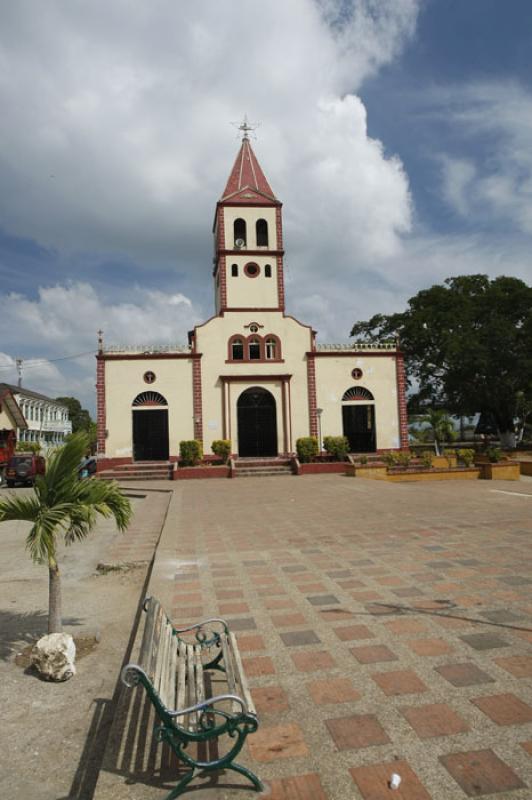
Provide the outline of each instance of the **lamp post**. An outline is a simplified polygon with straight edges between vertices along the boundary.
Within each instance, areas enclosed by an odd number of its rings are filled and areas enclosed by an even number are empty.
[[[318,426],[318,434],[319,452],[321,456],[322,448],[322,436],[321,421],[321,417],[323,413],[323,409],[321,408],[317,408],[316,411]]]

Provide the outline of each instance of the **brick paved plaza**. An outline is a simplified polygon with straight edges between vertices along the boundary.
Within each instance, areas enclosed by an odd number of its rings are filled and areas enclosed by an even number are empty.
[[[248,764],[272,784],[275,800],[363,798],[373,800],[390,797],[439,800],[490,795],[517,798],[532,797],[532,553],[531,549],[532,481],[392,485],[333,476],[188,482],[175,490],[183,494],[177,541],[178,555],[188,564],[176,574],[173,614],[180,623],[217,613],[229,619],[238,636],[261,719],[260,731],[248,739]],[[400,792],[386,788],[393,771],[403,776]]]
[[[171,531],[172,569],[159,569],[159,582],[177,625],[216,615],[226,617],[237,634],[261,721],[259,731],[249,738],[243,761],[269,783],[273,800],[449,800],[487,796],[528,800],[532,797],[532,572],[531,532],[532,482],[451,482],[427,484],[391,484],[331,475],[222,481],[184,481],[176,485],[167,525]],[[219,788],[202,789],[193,796],[212,799],[254,796],[249,790],[222,788],[233,779],[221,777]],[[164,798],[162,783],[147,781],[128,797]],[[393,771],[403,778],[398,791],[387,788]]]

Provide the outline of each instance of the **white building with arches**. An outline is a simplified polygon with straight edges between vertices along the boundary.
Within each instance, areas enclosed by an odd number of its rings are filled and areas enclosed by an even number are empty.
[[[356,345],[319,345],[312,327],[286,313],[284,292],[282,204],[273,193],[244,130],[244,138],[223,194],[216,206],[213,229],[215,250],[213,276],[215,301],[215,315],[190,331],[188,345],[157,347],[145,346],[105,347],[100,337],[97,367],[98,452],[108,465],[142,461],[177,460],[180,440],[200,439],[207,454],[214,439],[230,439],[234,456],[264,458],[292,454],[298,437],[346,434],[353,452],[374,452],[408,447],[403,355],[394,344]]]

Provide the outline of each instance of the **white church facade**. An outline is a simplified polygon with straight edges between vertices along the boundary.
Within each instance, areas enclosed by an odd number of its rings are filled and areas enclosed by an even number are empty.
[[[101,336],[97,358],[98,456],[109,466],[137,461],[177,461],[180,440],[199,439],[207,455],[215,439],[230,439],[234,456],[264,458],[294,454],[298,437],[346,434],[352,452],[377,452],[408,447],[403,355],[394,344],[356,345],[319,345],[313,328],[286,313],[284,286],[282,204],[275,196],[261,168],[245,131],[242,143],[224,192],[216,207],[213,231],[215,248],[214,265],[215,315],[189,332],[189,343],[180,347],[105,347]]]

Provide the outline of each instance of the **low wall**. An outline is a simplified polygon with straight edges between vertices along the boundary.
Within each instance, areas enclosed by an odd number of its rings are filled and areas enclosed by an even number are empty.
[[[226,478],[230,477],[230,470],[229,466],[199,466],[197,467],[178,467],[173,471],[172,476],[173,480],[205,479],[220,478]]]
[[[348,465],[346,462],[317,462],[313,463],[300,463],[298,474],[302,475],[311,474],[320,474],[327,473],[344,474]]]
[[[480,476],[480,469],[473,468],[460,468],[448,470],[443,470],[433,469],[425,471],[400,472],[387,474],[386,480],[394,482],[415,481],[460,480],[477,480]]]

